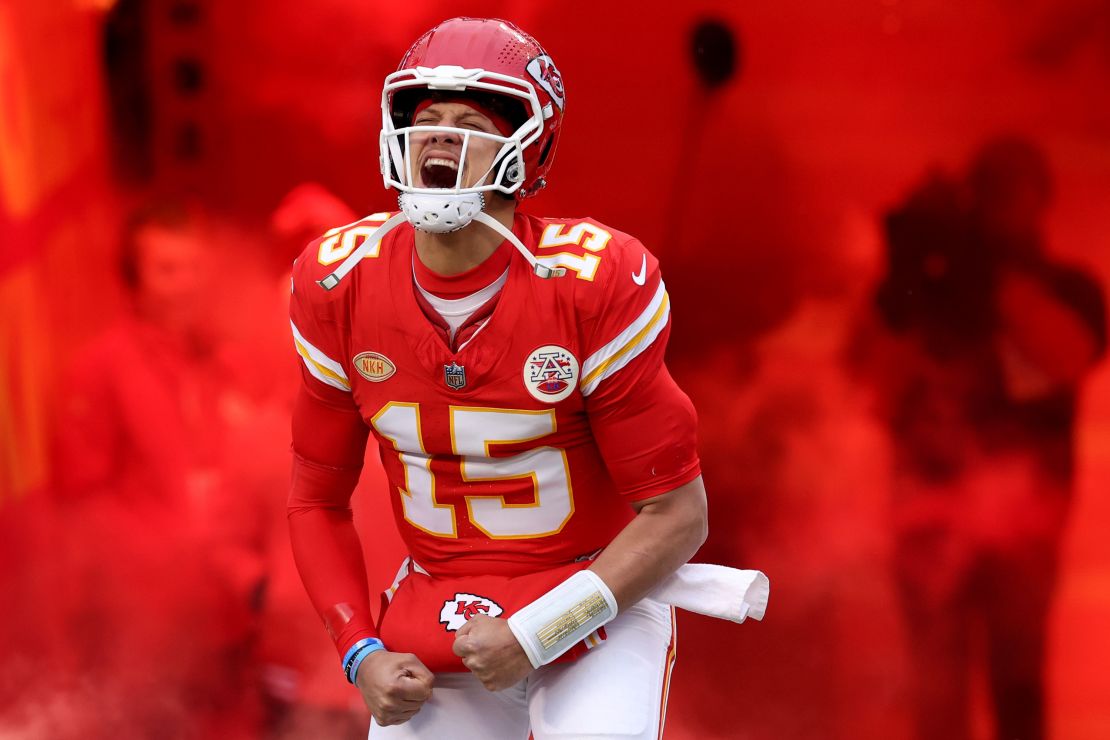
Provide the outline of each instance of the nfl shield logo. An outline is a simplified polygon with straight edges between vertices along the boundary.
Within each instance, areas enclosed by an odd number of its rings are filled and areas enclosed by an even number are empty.
[[[453,362],[444,366],[444,377],[446,385],[453,390],[458,390],[462,388],[466,385],[466,376],[464,367]]]

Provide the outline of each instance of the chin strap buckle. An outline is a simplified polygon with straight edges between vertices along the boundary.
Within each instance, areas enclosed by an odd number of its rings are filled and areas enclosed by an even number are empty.
[[[562,267],[553,268],[543,264],[536,262],[533,267],[534,274],[543,279],[549,279],[555,277],[563,277],[566,273],[566,268]]]

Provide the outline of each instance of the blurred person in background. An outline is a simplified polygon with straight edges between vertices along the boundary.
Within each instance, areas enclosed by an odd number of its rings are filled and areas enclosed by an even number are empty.
[[[1053,193],[1048,160],[1036,143],[1004,135],[988,142],[977,152],[963,178],[934,172],[884,219],[888,268],[876,292],[874,325],[857,347],[854,360],[869,378],[893,446],[895,569],[907,626],[918,735],[922,738],[969,737],[972,663],[984,655],[995,733],[1000,738],[1040,739],[1045,733],[1045,670],[1046,628],[1057,578],[1060,546],[1073,491],[1077,402],[1084,380],[1106,349],[1107,333],[1103,290],[1090,274],[1048,254],[1042,226]]]
[[[262,487],[252,484],[248,427],[255,407],[244,389],[249,368],[222,348],[209,307],[213,297],[213,256],[223,245],[209,218],[194,206],[167,200],[138,211],[124,229],[119,269],[130,298],[130,311],[70,357],[56,429],[55,485],[59,520],[66,531],[64,548],[73,576],[73,592],[61,595],[69,604],[72,671],[103,711],[91,720],[106,737],[251,737],[256,717],[248,656],[264,574],[263,550],[266,533]]]
[[[294,262],[306,244],[314,240],[330,228],[358,220],[358,214],[344,201],[321,184],[313,182],[305,182],[299,184],[286,193],[269,218],[269,227],[277,247],[273,251],[277,271],[286,274],[290,272]]]

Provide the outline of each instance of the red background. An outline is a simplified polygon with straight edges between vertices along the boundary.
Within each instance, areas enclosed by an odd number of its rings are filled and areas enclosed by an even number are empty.
[[[700,558],[764,569],[773,582],[767,621],[740,627],[684,616],[668,725],[672,737],[900,737],[908,733],[903,635],[886,570],[885,447],[864,395],[841,370],[839,351],[882,265],[878,216],[933,164],[957,169],[987,135],[1017,131],[1041,143],[1053,164],[1058,193],[1047,231],[1052,252],[1090,267],[1103,281],[1110,275],[1110,9],[1098,0],[887,0],[710,2],[354,2],[350,0],[201,2],[201,19],[184,30],[166,23],[170,0],[147,2],[150,46],[141,64],[152,92],[152,174],[147,180],[122,177],[112,158],[112,131],[101,43],[112,0],[16,1],[0,5],[0,550],[6,639],[31,632],[48,641],[65,640],[44,627],[52,609],[29,574],[48,569],[33,511],[51,482],[50,420],[65,388],[59,381],[75,348],[109,323],[125,305],[114,271],[118,226],[127,209],[150,192],[193,192],[240,229],[221,246],[221,261],[241,284],[224,283],[212,297],[227,319],[225,330],[254,356],[253,372],[277,387],[288,372],[278,289],[258,263],[288,259],[267,237],[265,223],[285,193],[302,181],[320,182],[362,214],[393,207],[376,171],[380,84],[413,38],[441,19],[462,13],[510,18],[537,36],[561,67],[568,94],[567,119],[548,190],[526,207],[548,215],[590,215],[636,235],[660,257],[676,309],[671,364],[700,409],[712,532]],[[1049,702],[1053,738],[1110,737],[1110,548],[1102,542],[1110,510],[1110,376],[1102,366],[1089,383],[1080,408],[1078,490],[1051,633]],[[689,29],[706,16],[726,22],[737,34],[742,58],[735,79],[709,93],[689,63]],[[60,698],[51,692],[24,693],[0,722],[0,737]],[[174,92],[172,63],[183,54],[201,60],[205,85],[192,97]],[[200,130],[201,154],[190,161],[174,155],[186,121]],[[280,423],[256,443],[281,467],[286,431]],[[22,669],[0,659],[0,691],[19,684]],[[378,582],[392,576],[392,559],[373,567]],[[279,508],[285,491],[273,486],[273,505]]]

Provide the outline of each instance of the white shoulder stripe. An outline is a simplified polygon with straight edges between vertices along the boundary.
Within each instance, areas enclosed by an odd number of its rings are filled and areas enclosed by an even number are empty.
[[[593,392],[600,382],[617,372],[651,345],[666,326],[669,315],[669,298],[662,279],[656,292],[643,312],[623,331],[615,338],[586,359],[582,366],[581,393],[586,396]]]
[[[295,346],[309,372],[317,379],[326,384],[344,391],[350,391],[350,383],[341,365],[309,342],[300,332],[291,319],[290,323],[294,339]]]

